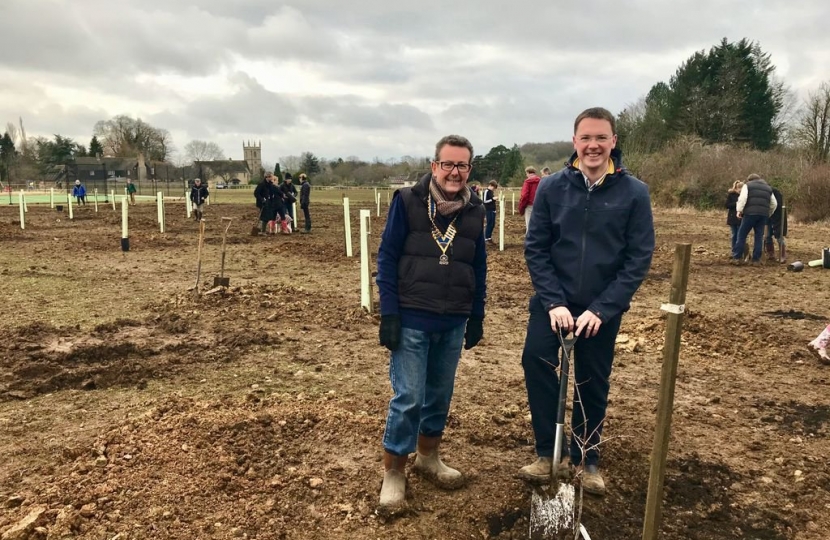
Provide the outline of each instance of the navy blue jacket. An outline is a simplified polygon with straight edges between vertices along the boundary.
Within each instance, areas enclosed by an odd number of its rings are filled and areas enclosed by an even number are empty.
[[[547,310],[560,306],[583,308],[592,312],[605,322],[628,309],[632,297],[648,273],[655,245],[653,220],[648,187],[621,167],[621,152],[612,150],[615,171],[606,177],[601,185],[589,192],[583,174],[573,165],[576,155],[572,157],[567,166],[541,182],[534,201],[533,214],[525,241],[525,256],[531,279],[537,295]]]

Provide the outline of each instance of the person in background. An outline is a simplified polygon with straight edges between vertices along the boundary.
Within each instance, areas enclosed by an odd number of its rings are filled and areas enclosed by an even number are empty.
[[[488,185],[488,188],[484,191],[482,201],[484,205],[486,213],[485,242],[492,242],[492,235],[496,221],[496,192],[499,186],[497,181],[491,180]]]
[[[306,173],[302,173],[298,176],[301,182],[300,193],[300,205],[304,215],[304,229],[300,232],[308,234],[311,230],[311,219],[309,209],[311,187],[308,181]]]
[[[274,176],[272,172],[267,172],[263,180],[254,191],[257,206],[260,210],[260,234],[267,234],[268,223],[276,220],[279,215],[281,222],[285,217],[285,211],[282,196],[282,192],[280,188],[274,184]]]
[[[454,389],[455,376],[462,348],[471,349],[482,339],[486,291],[486,249],[483,232],[484,209],[480,199],[468,188],[467,181],[472,167],[473,147],[466,138],[451,134],[438,141],[430,171],[413,186],[397,190],[391,202],[377,257],[378,272],[376,281],[380,295],[380,313],[379,343],[390,350],[389,377],[394,394],[389,403],[382,442],[384,470],[379,506],[384,511],[395,510],[405,502],[405,468],[409,454],[416,451],[414,470],[441,489],[454,489],[462,487],[466,479],[461,472],[444,464],[439,456],[439,448],[445,428]]]
[[[551,175],[551,169],[548,167],[544,167],[541,172],[542,178]]]
[[[285,174],[283,183],[279,186],[282,193],[282,197],[285,208],[285,212],[291,219],[292,226],[296,227],[293,204],[296,202],[297,192],[296,186],[293,185],[293,179],[291,174],[286,172]]]
[[[757,174],[749,174],[745,184],[741,189],[736,205],[737,215],[741,220],[735,247],[732,254],[734,264],[742,264],[744,247],[750,230],[754,230],[754,243],[751,260],[754,265],[760,264],[760,259],[762,254],[764,230],[770,216],[774,213],[777,206],[777,202],[768,183]]]
[[[78,204],[86,204],[85,198],[86,196],[86,191],[85,187],[80,180],[76,180],[73,190],[72,196],[76,198]]]
[[[209,194],[207,186],[203,185],[200,178],[196,178],[191,189],[190,197],[193,207],[194,221],[200,221],[203,217],[203,210],[206,202],[209,196]]]
[[[775,210],[770,217],[768,222],[765,242],[765,246],[769,260],[776,260],[773,237],[778,245],[778,256],[777,261],[780,263],[786,263],[786,248],[787,218],[784,206],[784,198],[782,192],[773,186],[772,191],[777,204]]]
[[[525,241],[525,258],[535,294],[531,298],[522,362],[535,441],[536,461],[519,469],[519,477],[534,483],[550,482],[552,459],[562,460],[564,466],[560,470],[567,473],[572,465],[582,466],[581,487],[587,494],[604,495],[606,487],[599,469],[601,440],[606,414],[616,339],[623,315],[629,308],[633,296],[647,275],[655,246],[654,226],[648,186],[623,168],[621,152],[615,148],[617,139],[614,115],[603,107],[585,109],[575,120],[573,141],[575,152],[564,169],[545,179],[536,194],[532,220]],[[576,335],[571,376],[575,393],[571,419],[571,442],[563,445],[563,455],[554,456],[555,419],[559,394],[558,366],[559,362],[559,333]]]
[[[526,230],[528,229],[532,213],[536,192],[541,179],[536,173],[536,169],[532,167],[525,168],[526,178],[523,184],[520,197],[519,206],[519,214],[524,216],[526,225]]]
[[[738,232],[741,222],[741,218],[738,217],[736,207],[740,192],[743,185],[743,181],[737,180],[727,192],[725,206],[727,209],[727,218],[726,222],[731,231],[731,249],[730,253],[734,252],[738,236]]]
[[[131,179],[127,179],[126,192],[130,199],[130,205],[136,205],[135,196],[137,190],[135,185]]]

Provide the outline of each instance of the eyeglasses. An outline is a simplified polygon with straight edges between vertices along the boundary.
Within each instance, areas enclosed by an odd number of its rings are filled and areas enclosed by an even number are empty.
[[[454,163],[450,161],[442,161],[436,162],[443,171],[451,172],[456,167],[459,173],[465,173],[471,170],[471,163]]]

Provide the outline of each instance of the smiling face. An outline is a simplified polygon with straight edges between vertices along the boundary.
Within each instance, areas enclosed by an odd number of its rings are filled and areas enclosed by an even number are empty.
[[[615,146],[617,139],[610,122],[604,119],[588,118],[583,118],[578,125],[573,139],[574,147],[580,162],[580,168],[590,179],[595,180],[606,171],[611,152]]]
[[[465,188],[471,170],[470,165],[472,157],[471,153],[468,148],[461,146],[455,146],[446,144],[440,148],[438,155],[438,159],[432,162],[431,167],[433,175],[439,186],[450,199],[451,199]],[[465,170],[459,172],[459,166]],[[444,170],[449,167],[451,170]]]

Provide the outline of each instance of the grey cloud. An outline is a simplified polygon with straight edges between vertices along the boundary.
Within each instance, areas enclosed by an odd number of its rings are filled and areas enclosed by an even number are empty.
[[[431,118],[426,113],[411,105],[391,103],[371,103],[362,98],[348,96],[346,97],[315,97],[305,100],[304,107],[305,113],[310,119],[329,125],[356,129],[385,130],[406,128],[423,129],[432,129],[433,125]]]

